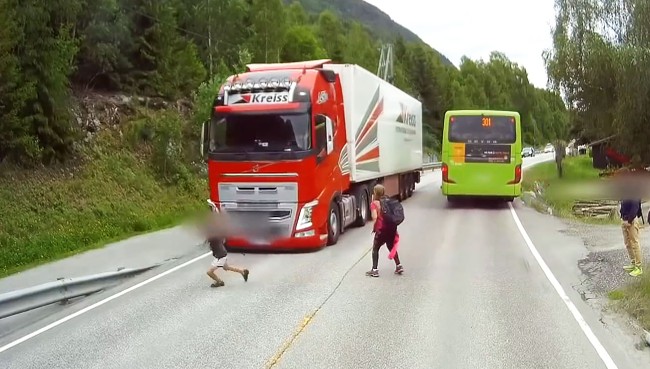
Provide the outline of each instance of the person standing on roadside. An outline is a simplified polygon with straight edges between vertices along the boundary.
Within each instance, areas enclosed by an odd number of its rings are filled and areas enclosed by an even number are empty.
[[[637,219],[641,213],[641,200],[637,199],[625,199],[621,201],[620,211],[622,222],[622,229],[624,241],[631,263],[623,267],[631,276],[639,276],[643,274],[642,265],[642,256],[639,238],[639,224]]]
[[[230,271],[238,273],[242,276],[246,283],[249,275],[249,270],[229,265],[227,258],[227,251],[225,247],[225,238],[227,231],[228,225],[223,214],[215,211],[210,216],[205,228],[206,234],[206,238],[212,252],[213,260],[206,274],[215,282],[210,286],[215,288],[224,286],[225,282],[218,277],[216,273],[217,269],[221,268],[225,271]]]
[[[368,276],[375,277],[379,277],[378,266],[379,254],[379,250],[385,243],[390,253],[395,245],[395,241],[398,236],[397,227],[403,220],[403,209],[398,201],[396,206],[385,194],[385,189],[383,185],[377,184],[373,189],[373,200],[371,204],[371,214],[374,222],[373,229],[374,236],[372,254],[372,269],[365,274]],[[396,252],[393,259],[396,265],[395,274],[403,274],[403,268],[400,262],[399,256]],[[397,222],[385,218],[388,216],[395,217],[397,215]]]

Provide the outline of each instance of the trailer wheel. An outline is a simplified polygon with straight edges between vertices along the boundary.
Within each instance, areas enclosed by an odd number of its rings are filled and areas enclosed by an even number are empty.
[[[359,213],[354,225],[358,227],[363,227],[369,218],[369,214],[370,212],[369,207],[370,205],[368,192],[366,186],[358,186],[354,191],[353,195],[359,206]]]
[[[400,174],[398,184],[399,190],[398,198],[400,202],[405,200],[407,198],[406,183],[407,178],[405,175],[401,175]]]
[[[410,175],[406,178],[408,178],[407,183],[408,188],[407,189],[407,196],[408,198],[412,197],[413,194],[415,189],[415,182],[414,175]]]
[[[328,239],[327,246],[335,245],[338,241],[340,233],[339,209],[336,203],[332,201],[330,207],[327,226],[328,230]]]

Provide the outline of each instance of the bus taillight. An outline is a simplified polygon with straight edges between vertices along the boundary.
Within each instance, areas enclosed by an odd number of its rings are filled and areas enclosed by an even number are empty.
[[[454,181],[449,179],[449,168],[447,164],[445,163],[443,163],[441,168],[442,174],[442,178],[443,182],[448,183],[455,183]]]
[[[508,182],[508,184],[517,184],[521,182],[522,176],[522,169],[520,163],[518,166],[517,164],[514,170],[514,180]]]

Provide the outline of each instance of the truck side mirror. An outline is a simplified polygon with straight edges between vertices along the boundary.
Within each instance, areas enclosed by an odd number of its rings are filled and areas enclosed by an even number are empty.
[[[206,121],[202,123],[201,132],[201,141],[200,145],[201,155],[204,159],[207,159],[207,152],[209,145],[209,139],[210,137],[209,132],[210,126],[210,122],[211,121],[207,120]]]

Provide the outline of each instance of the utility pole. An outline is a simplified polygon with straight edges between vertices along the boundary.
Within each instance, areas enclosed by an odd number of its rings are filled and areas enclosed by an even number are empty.
[[[393,44],[385,44],[381,46],[380,54],[380,58],[377,75],[381,78],[388,82],[392,84],[394,80],[394,63]]]

